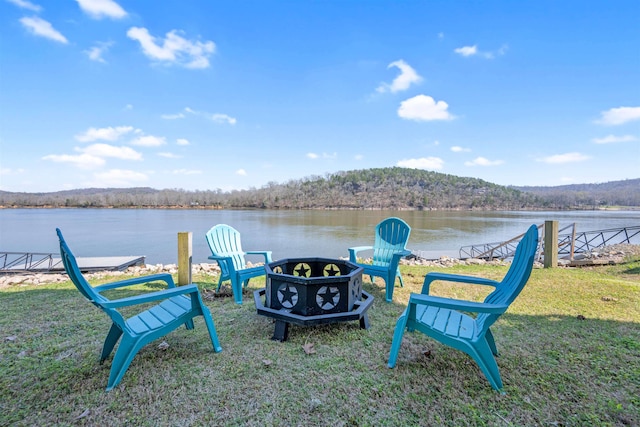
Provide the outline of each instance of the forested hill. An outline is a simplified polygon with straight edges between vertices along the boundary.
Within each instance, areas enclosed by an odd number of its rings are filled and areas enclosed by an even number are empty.
[[[572,188],[579,186],[551,187],[536,187],[518,188],[501,186],[481,180],[415,169],[393,167],[339,172],[320,177],[315,176],[280,184],[272,182],[261,188],[227,192],[219,190],[189,191],[178,189],[157,190],[150,188],[106,189],[86,189],[44,193],[16,193],[0,191],[0,207],[180,207],[223,208],[303,209],[468,209],[501,210],[590,208],[602,205],[640,206],[640,180],[621,181],[620,198],[615,197],[603,198],[601,194],[615,193],[605,190],[615,183],[603,184],[590,200],[590,190]]]
[[[562,208],[568,206],[581,207],[618,206],[640,206],[640,178],[594,184],[578,184],[548,187],[515,187],[519,190],[539,196],[545,200],[546,205],[552,208],[557,207]]]

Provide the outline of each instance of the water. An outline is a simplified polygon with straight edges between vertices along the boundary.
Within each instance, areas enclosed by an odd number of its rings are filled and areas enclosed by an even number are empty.
[[[373,233],[375,225],[388,216],[399,216],[412,227],[408,248],[426,252],[435,259],[441,255],[457,256],[460,246],[508,240],[522,233],[532,224],[541,224],[546,220],[558,220],[561,228],[575,222],[580,232],[640,225],[640,211],[580,211],[558,212],[518,211],[486,212],[446,211],[295,211],[229,210],[89,209],[0,209],[0,252],[59,252],[55,228],[59,227],[76,256],[145,256],[148,264],[177,263],[177,232],[189,231],[193,233],[193,263],[206,262],[210,253],[204,237],[207,230],[217,223],[228,224],[241,231],[243,250],[272,250],[274,259],[305,256],[348,257],[348,247],[373,244]]]

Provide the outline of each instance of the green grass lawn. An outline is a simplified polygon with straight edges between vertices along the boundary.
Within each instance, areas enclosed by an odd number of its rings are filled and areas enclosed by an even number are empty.
[[[466,354],[447,348],[419,333],[405,334],[396,369],[386,365],[395,322],[405,307],[410,292],[419,292],[424,275],[431,270],[477,275],[500,280],[508,268],[501,266],[462,266],[445,269],[402,266],[406,287],[396,288],[393,303],[385,303],[382,282],[364,288],[376,298],[369,314],[371,329],[362,331],[356,322],[310,327],[291,326],[288,342],[272,342],[273,320],[256,314],[251,294],[245,294],[245,303],[238,307],[231,298],[207,298],[224,352],[214,354],[202,318],[197,318],[194,332],[181,328],[163,338],[169,347],[163,350],[159,340],[140,350],[119,386],[105,393],[111,360],[98,364],[101,346],[111,323],[105,314],[82,298],[71,284],[10,287],[0,291],[0,425],[193,425],[322,426],[444,425],[533,426],[640,426],[640,259],[622,265],[583,269],[536,269],[520,296],[492,328],[501,355],[498,359],[505,395],[493,390],[474,362]],[[474,286],[434,284],[432,293],[449,297],[480,299],[486,290]],[[217,277],[197,277],[201,289],[213,290]],[[252,291],[264,285],[264,281],[254,279],[247,290]],[[305,354],[304,344],[314,344],[315,354]]]

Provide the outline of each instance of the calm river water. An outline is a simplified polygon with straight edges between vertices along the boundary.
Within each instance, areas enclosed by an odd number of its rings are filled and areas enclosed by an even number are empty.
[[[229,224],[241,232],[243,250],[272,250],[274,259],[303,256],[348,257],[348,247],[373,244],[374,226],[385,217],[394,216],[404,219],[412,228],[408,249],[427,252],[430,257],[436,258],[441,255],[458,256],[459,247],[467,245],[504,241],[523,233],[530,224],[541,224],[546,220],[558,220],[561,228],[575,222],[579,232],[640,225],[640,211],[581,211],[559,212],[502,211],[498,212],[436,211],[294,211],[228,210],[89,209],[0,209],[0,252],[59,252],[55,229],[59,227],[76,256],[146,256],[146,262],[150,264],[177,262],[177,232],[188,231],[193,233],[193,263],[206,262],[210,253],[204,237],[207,230],[217,223]]]

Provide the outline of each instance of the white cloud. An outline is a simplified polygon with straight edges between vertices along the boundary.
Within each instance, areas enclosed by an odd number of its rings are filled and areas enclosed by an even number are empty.
[[[171,64],[174,63],[189,68],[197,69],[209,67],[209,57],[215,52],[215,44],[211,41],[202,42],[198,41],[190,41],[178,35],[176,29],[167,33],[164,39],[157,40],[156,37],[151,36],[146,28],[136,27],[131,27],[127,32],[128,37],[139,42],[144,54],[153,60],[166,62]]]
[[[435,101],[432,97],[424,95],[419,95],[401,102],[398,112],[398,116],[405,119],[419,121],[450,120],[456,118],[446,110],[449,108],[447,103],[443,101]]]
[[[166,144],[166,137],[160,137],[149,135],[144,135],[138,137],[130,142],[132,145],[148,147],[155,147],[160,146]]]
[[[104,17],[119,19],[124,18],[128,14],[119,4],[112,0],[76,0],[82,10],[93,18],[96,19],[100,19]]]
[[[310,152],[309,154],[308,152],[306,156],[311,159],[315,159],[319,158],[319,155],[315,153]]]
[[[90,49],[85,52],[91,60],[103,63],[107,63],[102,56],[113,44],[112,42],[100,42],[95,46],[91,47]]]
[[[88,142],[97,140],[101,140],[114,141],[121,137],[121,136],[132,132],[137,133],[141,132],[139,130],[135,129],[131,126],[120,126],[118,127],[94,128],[92,127],[83,133],[75,136],[75,139],[81,142]]]
[[[387,68],[396,67],[402,72],[395,78],[391,84],[383,83],[375,90],[380,93],[387,92],[395,93],[397,92],[407,90],[412,84],[422,82],[422,77],[418,75],[416,71],[403,60],[399,60],[389,64]]]
[[[169,152],[159,152],[158,155],[159,156],[161,157],[173,159],[177,159],[182,158],[182,156]]]
[[[621,107],[617,108],[613,108],[609,110],[601,112],[601,118],[595,122],[604,125],[620,125],[631,121],[640,120],[640,107]]]
[[[450,148],[452,152],[470,152],[471,150],[472,149],[466,148],[465,148],[458,146],[453,146]]]
[[[538,159],[538,161],[550,164],[561,164],[568,163],[581,162],[590,159],[590,156],[584,155],[580,153],[576,152],[571,152],[569,153],[559,154],[546,157]]]
[[[243,169],[239,169],[234,173],[237,175],[242,176],[246,176],[247,174],[247,172]]]
[[[472,161],[468,161],[463,164],[466,166],[495,166],[500,165],[504,163],[502,160],[489,160],[483,157],[478,157]]]
[[[101,187],[122,187],[135,186],[145,182],[148,180],[148,176],[144,173],[128,170],[113,169],[108,171],[100,173],[95,173],[94,176],[95,181],[89,184],[90,186]]]
[[[184,146],[190,145],[190,143],[187,139],[181,138],[180,138],[176,140],[177,145]]]
[[[438,39],[440,39],[440,40],[444,39],[445,36],[443,32],[439,32],[437,35]]]
[[[595,138],[591,141],[597,144],[605,144],[623,142],[633,142],[639,139],[632,135],[617,136],[613,135],[609,135],[602,138]]]
[[[43,37],[65,44],[69,43],[65,36],[58,31],[54,29],[52,25],[47,21],[36,16],[32,17],[24,17],[20,19],[21,24],[34,34]]]
[[[439,170],[443,168],[444,162],[443,160],[437,157],[428,157],[424,158],[408,159],[398,161],[396,166],[402,167],[418,169],[435,170]]]
[[[26,0],[6,0],[9,2],[21,8],[30,10],[36,12],[40,12],[42,9],[42,7]]]
[[[49,160],[58,163],[70,163],[82,169],[93,169],[104,165],[105,161],[103,158],[89,154],[84,153],[79,155],[48,155],[43,157],[43,160]]]
[[[227,123],[233,125],[235,125],[237,121],[236,118],[231,117],[225,114],[216,113],[211,116],[211,120],[218,123]]]
[[[498,50],[494,52],[488,51],[482,51],[478,50],[477,45],[470,46],[466,46],[459,48],[454,49],[454,52],[460,55],[465,57],[474,56],[479,56],[483,57],[487,59],[493,59],[496,55],[500,56],[506,54],[509,45],[505,45],[501,46]]]
[[[132,104],[127,104],[124,108],[125,111],[129,111],[134,109],[132,108],[134,108]]]
[[[161,115],[161,118],[166,120],[170,120],[181,119],[185,117],[186,116],[182,113],[179,113],[175,114],[165,114]]]
[[[354,159],[357,161],[363,160],[364,158],[364,156],[360,154],[358,154],[354,156]]]
[[[93,144],[85,148],[76,148],[76,150],[97,157],[109,157],[127,160],[142,160],[142,154],[136,151],[130,147],[122,146],[119,147],[101,143]]]
[[[466,46],[459,48],[454,49],[454,52],[459,54],[465,57],[472,56],[477,54],[477,45],[472,45],[474,46]]]

